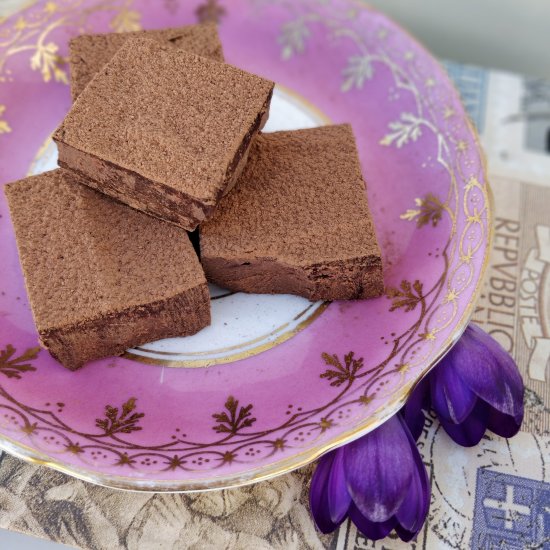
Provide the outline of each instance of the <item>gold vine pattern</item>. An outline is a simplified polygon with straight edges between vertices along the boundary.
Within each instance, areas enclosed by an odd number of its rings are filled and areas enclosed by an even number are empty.
[[[68,77],[66,68],[67,58],[59,54],[59,46],[50,36],[59,28],[74,27],[80,32],[86,32],[88,18],[96,12],[113,12],[110,24],[111,29],[116,32],[141,30],[141,13],[131,8],[133,0],[125,0],[121,3],[114,0],[100,0],[92,7],[82,10],[83,0],[76,0],[70,4],[52,1],[46,2],[40,10],[27,10],[17,17],[11,27],[4,25],[4,29],[0,32],[0,83],[13,80],[8,60],[15,55],[29,54],[29,65],[32,70],[40,72],[44,82],[59,82],[68,85]]]
[[[330,406],[341,400],[342,396],[349,391],[363,366],[363,358],[356,359],[351,351],[344,356],[343,366],[337,355],[322,353],[326,363],[336,367],[340,372],[335,376],[321,376],[338,383],[330,385],[338,386],[344,384],[345,388],[329,403],[317,409],[295,414],[281,425],[261,432],[246,431],[257,421],[252,415],[253,405],[240,406],[238,400],[231,396],[226,400],[224,412],[212,414],[216,423],[212,429],[223,438],[210,442],[195,442],[180,438],[165,444],[150,446],[136,444],[122,439],[122,435],[142,430],[140,423],[146,413],[136,411],[136,398],[130,398],[120,408],[106,405],[104,417],[95,420],[100,433],[88,433],[76,430],[64,423],[57,414],[21,404],[0,385],[0,397],[4,398],[5,403],[0,403],[0,408],[10,412],[12,429],[15,424],[22,433],[32,439],[47,434],[50,440],[62,446],[66,452],[84,459],[87,455],[110,454],[113,458],[112,465],[136,469],[151,468],[157,471],[212,469],[258,453],[254,446],[260,445],[267,449],[267,457],[283,450],[292,443],[292,434],[301,433],[321,435],[338,424],[332,417],[338,408],[330,410]],[[367,406],[373,397],[360,396],[357,400],[348,402]],[[324,410],[329,410],[319,421],[307,422],[307,418]],[[32,358],[35,348],[31,348],[22,357]],[[282,432],[278,437],[267,438],[277,433]],[[8,353],[13,355],[12,350],[8,345]]]

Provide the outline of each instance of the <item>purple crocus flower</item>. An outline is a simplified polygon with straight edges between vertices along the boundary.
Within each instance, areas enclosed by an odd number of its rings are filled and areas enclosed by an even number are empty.
[[[414,440],[403,418],[398,414],[367,435],[322,457],[313,476],[310,491],[310,502],[312,514],[319,529],[325,533],[331,532],[349,516],[363,534],[373,540],[384,538],[394,529],[402,540],[408,541],[415,537],[423,525],[428,511],[430,498],[430,487],[426,471]]]
[[[430,410],[430,391],[428,379],[424,378],[417,385],[400,412],[404,419],[415,441],[419,439],[425,424],[425,416],[423,410]]]
[[[523,418],[523,382],[514,360],[493,338],[476,325],[470,324],[460,339],[433,370],[426,379],[419,384],[404,409],[404,414],[410,424],[418,428],[422,414],[420,408],[427,410],[432,407],[440,422],[450,437],[457,443],[466,447],[474,446],[480,441],[487,429],[503,437],[512,437],[519,431]]]
[[[523,420],[523,382],[513,359],[495,340],[476,325],[470,324],[460,339],[427,377],[419,383],[401,412],[367,435],[322,457],[313,476],[310,492],[311,511],[318,527],[324,533],[331,532],[349,516],[363,534],[374,541],[383,538],[394,529],[402,540],[408,541],[415,537],[423,525],[429,508],[430,490],[426,471],[415,443],[422,431],[425,419],[423,411],[433,408],[445,430],[454,441],[464,446],[476,446],[487,429],[503,437],[511,437],[517,433]]]

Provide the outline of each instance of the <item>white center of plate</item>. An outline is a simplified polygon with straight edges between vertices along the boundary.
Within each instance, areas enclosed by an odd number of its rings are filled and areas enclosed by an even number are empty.
[[[169,366],[198,367],[233,361],[259,353],[288,339],[312,322],[328,305],[322,302],[312,302],[296,296],[231,293],[214,285],[209,285],[212,299],[212,324],[191,337],[164,339],[128,350],[125,357],[144,362]],[[297,94],[284,87],[276,86],[271,104],[269,119],[264,132],[314,127],[330,123],[328,117]],[[57,167],[57,150],[50,138],[39,151],[29,170],[29,175],[37,174]]]

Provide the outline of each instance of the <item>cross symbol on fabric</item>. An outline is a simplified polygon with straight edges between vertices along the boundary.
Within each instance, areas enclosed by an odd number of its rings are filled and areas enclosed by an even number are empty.
[[[514,502],[514,486],[510,485],[506,485],[506,497],[505,501],[500,501],[495,499],[487,498],[483,499],[483,504],[486,508],[490,508],[504,511],[504,525],[505,529],[513,530],[514,524],[514,520],[517,519],[518,515],[530,515],[531,511],[530,507],[518,504]]]

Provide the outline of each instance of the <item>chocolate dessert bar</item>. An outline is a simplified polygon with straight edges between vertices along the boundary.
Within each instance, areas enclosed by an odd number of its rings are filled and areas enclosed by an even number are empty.
[[[15,231],[19,254],[33,315],[42,344],[66,367],[73,370],[94,359],[120,354],[128,348],[161,338],[193,334],[210,323],[209,293],[203,272],[186,232],[174,226],[138,212],[82,185],[74,173],[59,169],[6,185],[5,190]]]
[[[381,256],[369,208],[352,129],[348,124],[303,130],[278,132],[258,136],[253,142],[246,167],[235,189],[223,199],[213,217],[200,227],[201,260],[209,281],[231,290],[255,293],[286,293],[299,295],[312,300],[334,300],[368,298],[381,295],[384,291]]]
[[[92,80],[80,95],[54,136],[58,146],[60,166],[72,169],[89,178],[86,184],[135,208],[190,230],[212,215],[219,200],[234,184],[245,163],[250,143],[267,119],[274,83],[239,69],[145,39],[132,38],[127,40],[111,60]]]
[[[109,61],[128,38],[140,37],[153,39],[161,43],[221,62],[224,61],[222,46],[218,34],[216,24],[206,23],[176,28],[119,33],[95,34],[83,34],[72,39],[69,44],[70,56],[69,60],[71,76],[71,94],[74,101],[94,76]]]

